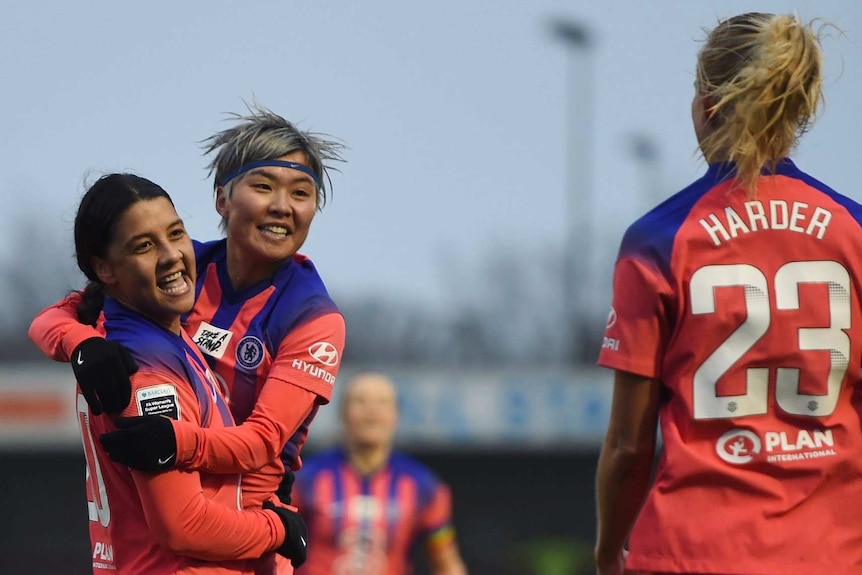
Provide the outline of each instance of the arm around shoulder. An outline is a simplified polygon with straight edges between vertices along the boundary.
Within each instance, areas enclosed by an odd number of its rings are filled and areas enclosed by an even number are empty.
[[[315,394],[294,385],[278,380],[268,380],[264,385],[251,415],[239,426],[216,429],[204,429],[187,422],[173,421],[177,444],[177,463],[180,467],[205,470],[214,473],[254,472],[278,457],[284,445],[299,426],[308,416],[317,398]]]
[[[284,525],[274,512],[262,510],[239,511],[206,498],[202,492],[199,475],[195,472],[173,471],[153,474],[133,471],[133,476],[152,535],[158,543],[173,553],[210,561],[256,558],[267,552],[276,550],[283,542],[285,537]]]
[[[69,361],[73,350],[85,340],[102,334],[92,326],[79,323],[77,315],[77,306],[81,299],[80,293],[74,292],[58,302],[42,310],[31,323],[28,332],[28,336],[39,349],[47,356],[56,361]]]
[[[198,472],[175,470],[153,473],[131,470],[132,477],[152,539],[172,553],[204,560],[216,561],[256,558],[267,552],[275,550],[283,543],[285,536],[284,524],[276,513],[260,509],[239,510],[239,480],[235,477],[224,477],[225,483],[219,487],[213,484],[216,494],[206,495]],[[134,389],[139,390],[159,386],[167,391],[173,386],[173,394],[165,393],[165,404],[172,403],[188,422],[195,423],[199,417],[197,402],[191,387],[168,371],[145,369],[132,376]],[[133,402],[120,414],[128,418],[140,416],[144,409]],[[165,419],[153,415],[138,419]]]

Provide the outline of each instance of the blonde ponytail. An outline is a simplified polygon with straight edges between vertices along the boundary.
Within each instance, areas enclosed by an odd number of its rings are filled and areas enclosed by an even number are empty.
[[[709,35],[699,55],[697,71],[698,87],[709,103],[710,122],[713,127],[700,144],[707,162],[727,161],[735,164],[738,183],[753,195],[762,169],[774,170],[775,162],[788,155],[795,146],[800,136],[810,128],[822,101],[822,53],[819,33],[813,29],[814,21],[803,25],[795,16],[749,13],[733,17],[719,24]]]

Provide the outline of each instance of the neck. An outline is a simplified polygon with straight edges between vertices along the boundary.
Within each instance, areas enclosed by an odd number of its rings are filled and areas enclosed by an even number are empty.
[[[391,446],[387,445],[371,446],[364,446],[348,445],[347,452],[349,462],[357,471],[361,476],[367,476],[372,474],[382,468],[388,459],[391,452]]]
[[[729,162],[730,158],[728,152],[724,150],[712,151],[712,153],[709,153],[701,147],[701,151],[707,164],[724,163]]]
[[[261,281],[272,277],[284,262],[280,262],[263,265],[256,263],[254,259],[246,257],[231,248],[228,242],[226,262],[227,270],[232,286],[234,290],[239,290],[257,283]]]

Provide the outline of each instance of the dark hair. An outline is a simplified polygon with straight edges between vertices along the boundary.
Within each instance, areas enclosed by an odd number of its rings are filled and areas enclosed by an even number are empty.
[[[77,263],[79,268],[90,281],[81,293],[82,299],[77,309],[79,321],[86,324],[95,325],[103,306],[105,291],[92,265],[92,257],[105,257],[109,245],[113,238],[116,226],[123,215],[129,207],[140,201],[162,197],[173,203],[166,191],[148,179],[128,173],[113,173],[102,176],[88,189],[81,200],[74,224],[74,235]]]

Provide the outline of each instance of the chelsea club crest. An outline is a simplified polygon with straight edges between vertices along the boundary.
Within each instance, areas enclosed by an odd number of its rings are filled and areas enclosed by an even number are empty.
[[[263,360],[264,354],[264,349],[261,340],[256,337],[248,335],[242,338],[236,348],[236,360],[238,365],[248,370],[253,370],[257,368]]]

